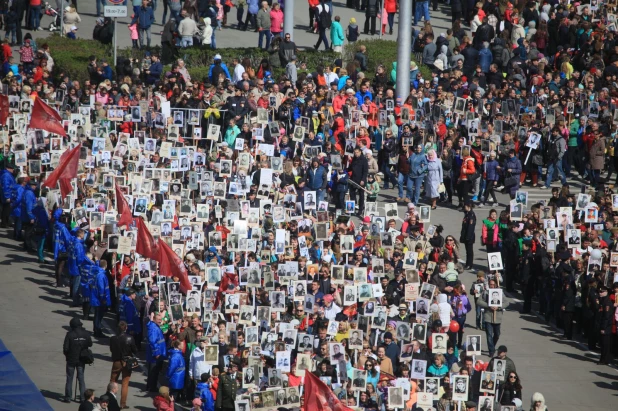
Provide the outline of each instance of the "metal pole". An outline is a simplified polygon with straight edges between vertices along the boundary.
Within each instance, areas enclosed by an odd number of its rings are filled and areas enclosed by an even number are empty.
[[[411,46],[412,11],[412,0],[400,0],[398,34],[398,47],[396,89],[397,104],[401,106],[410,93],[410,68]]]
[[[61,2],[62,6],[60,8],[60,18],[61,22],[60,27],[60,35],[61,37],[64,36],[64,23],[63,19],[64,15],[64,10],[65,6],[64,2]]]
[[[284,23],[284,36],[289,33],[291,41],[294,41],[294,0],[285,0]]]
[[[115,16],[113,20],[114,27],[113,46],[113,65],[114,69],[116,68],[117,64],[117,39],[116,22],[117,18]]]
[[[381,40],[383,35],[382,32],[382,22],[384,18],[383,13],[384,12],[383,1],[379,1],[378,3],[379,7],[380,7],[378,12],[381,17],[379,23],[378,21],[379,37]]]

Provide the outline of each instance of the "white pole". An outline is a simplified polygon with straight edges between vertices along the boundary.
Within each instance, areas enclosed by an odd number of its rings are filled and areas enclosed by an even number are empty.
[[[115,68],[117,65],[117,39],[116,22],[117,18],[115,16],[113,20],[114,27],[113,46],[113,67]]]

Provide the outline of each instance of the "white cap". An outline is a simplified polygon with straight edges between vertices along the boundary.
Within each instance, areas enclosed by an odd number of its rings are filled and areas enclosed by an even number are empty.
[[[220,54],[216,54],[214,57],[214,60],[221,60],[222,58]]]
[[[71,31],[74,31],[79,29],[77,27],[73,25],[72,27],[71,25]]]

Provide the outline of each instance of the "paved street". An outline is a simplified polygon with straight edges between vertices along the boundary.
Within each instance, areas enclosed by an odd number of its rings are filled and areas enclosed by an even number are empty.
[[[75,410],[77,405],[58,402],[64,391],[64,358],[62,354],[62,343],[71,317],[81,314],[81,309],[71,307],[67,295],[68,289],[54,289],[51,266],[40,266],[34,257],[23,252],[19,244],[9,238],[5,229],[0,234],[0,262],[8,269],[0,271],[0,309],[4,314],[0,319],[3,340],[55,410]],[[514,360],[523,383],[525,406],[534,391],[540,391],[545,395],[548,407],[565,411],[586,409],[613,410],[618,382],[618,372],[613,368],[595,365],[597,354],[587,352],[581,344],[562,340],[557,332],[536,316],[519,314],[520,304],[517,299],[507,298],[505,304],[507,310],[499,344],[505,344],[509,349],[509,357]],[[110,366],[108,339],[94,339],[95,364],[86,368],[86,382],[99,396],[103,393],[109,377]],[[140,393],[145,383],[145,374],[136,371],[132,377],[129,403],[133,409],[150,409],[152,404],[150,396]],[[461,213],[452,209],[440,208],[432,212],[432,222],[444,224],[446,234],[459,235]],[[477,242],[475,260],[479,268],[487,263],[485,255]],[[392,201],[397,194],[393,189],[381,195],[380,202]],[[480,222],[489,209],[478,208],[477,239],[481,230]],[[473,274],[465,272],[463,282],[469,287],[474,280]],[[474,316],[469,315],[468,324],[474,325]],[[467,328],[466,334],[476,333],[475,328]],[[501,194],[500,203],[506,203],[507,197]],[[84,325],[88,330],[92,330],[92,323],[88,322]],[[550,193],[534,189],[534,193]],[[486,348],[484,333],[482,346]],[[400,216],[406,211],[401,207]]]
[[[250,31],[240,31],[236,29],[236,11],[234,7],[228,15],[228,27],[216,32],[216,38],[217,46],[221,48],[236,47],[258,47],[258,34]],[[309,27],[309,14],[306,0],[296,0],[294,10],[294,21],[295,25],[294,40],[299,48],[313,47],[317,41],[319,35],[305,32]],[[78,38],[92,39],[92,34],[96,19],[96,1],[78,1],[78,11],[82,20],[78,26]],[[345,7],[345,1],[334,1],[334,15],[340,15],[342,25],[345,30],[351,17],[355,17],[362,32],[365,19],[364,12],[359,12]],[[117,43],[119,48],[131,47],[130,33],[128,27],[130,20],[131,12],[129,8],[129,17],[117,19],[117,27],[118,38]],[[448,8],[441,3],[438,12],[432,12],[432,23],[438,33],[450,28],[450,17],[447,18]],[[159,4],[155,12],[156,22],[152,28],[152,45],[160,45],[160,33],[164,27],[161,25],[163,14],[162,0],[158,0]],[[49,31],[31,32],[36,39],[49,36]],[[43,28],[47,28],[52,20],[50,16],[43,16],[41,26]],[[384,39],[396,40],[398,16],[396,17],[394,35],[384,35]],[[361,35],[361,39],[368,37]]]

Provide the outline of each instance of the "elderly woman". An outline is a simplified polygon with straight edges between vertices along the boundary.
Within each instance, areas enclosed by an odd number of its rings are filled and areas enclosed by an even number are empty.
[[[433,149],[430,149],[427,153],[427,174],[425,180],[425,186],[427,195],[431,200],[432,209],[436,209],[436,202],[440,195],[439,191],[439,187],[443,180],[443,173],[442,162]]]

